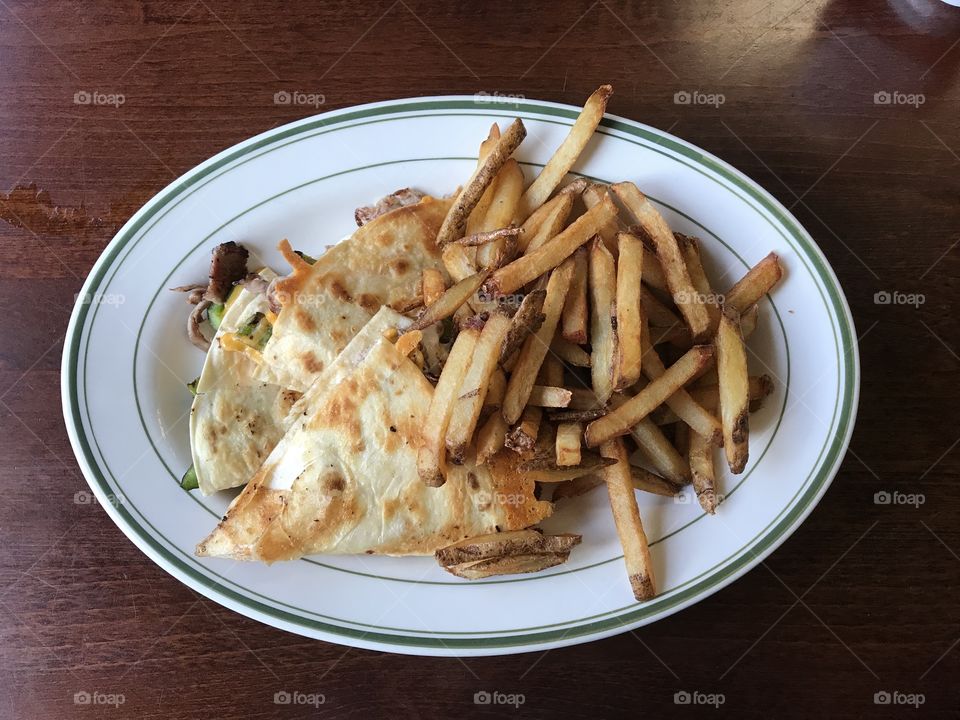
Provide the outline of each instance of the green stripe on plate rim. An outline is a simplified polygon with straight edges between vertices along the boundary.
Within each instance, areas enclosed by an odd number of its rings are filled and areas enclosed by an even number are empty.
[[[214,236],[239,218],[255,209],[306,186],[354,172],[390,165],[432,161],[476,161],[477,157],[436,157],[397,160],[345,170],[302,183],[267,198],[230,218],[193,246],[176,264],[159,285],[145,311],[138,329],[132,361],[133,371],[133,392],[141,426],[156,457],[171,479],[179,485],[180,475],[169,466],[160,453],[146,423],[139,395],[137,377],[137,363],[144,326],[158,297],[169,285],[172,277],[191,254],[210,241]],[[790,352],[782,317],[772,297],[765,300],[772,306],[783,340],[787,366],[782,404],[771,436],[762,451],[754,458],[750,468],[724,496],[729,498],[759,469],[780,428],[789,396],[790,378]],[[555,576],[585,571],[601,565],[622,560],[623,554],[604,560],[574,568],[496,580],[472,581],[470,585],[501,584],[541,581]],[[462,586],[464,581],[438,581],[412,580],[346,569],[308,558],[302,558],[305,563],[342,573],[381,580],[412,584]],[[648,194],[652,200],[689,220],[715,239],[747,269],[749,265],[732,247],[714,232],[682,211]],[[649,544],[654,546],[680,533],[707,516],[702,511],[697,517]],[[128,252],[114,267],[114,271],[103,289],[97,288],[96,292],[107,293],[114,278],[128,257]],[[92,440],[110,477],[114,476],[99,445],[95,432],[91,426]],[[189,493],[188,497],[219,521],[220,514],[212,510],[194,493]],[[147,520],[131,502],[132,507],[154,530],[157,535],[171,546],[175,545]],[[84,404],[88,418],[90,413],[87,403],[87,375],[84,371]],[[143,238],[164,215],[160,215],[139,237]],[[95,307],[90,323],[91,327],[95,324],[99,307]],[[610,183],[605,179],[583,175],[589,180]],[[817,457],[818,462],[829,439],[825,439]],[[523,162],[521,164],[543,168],[543,164]],[[90,342],[88,337],[84,352],[86,369],[86,357]],[[295,608],[303,613],[310,612],[300,608]],[[229,169],[234,169],[243,163],[239,163]]]
[[[816,478],[799,491],[805,496],[781,513],[758,536],[758,544],[706,571],[710,578],[691,586],[699,577],[646,604],[635,603],[603,615],[630,610],[622,615],[563,630],[487,638],[437,637],[411,637],[373,632],[308,620],[285,610],[254,601],[212,580],[207,574],[179,561],[128,514],[123,506],[104,505],[109,514],[144,551],[169,563],[168,571],[194,587],[210,592],[214,599],[255,612],[296,628],[385,645],[446,649],[475,648],[490,649],[558,642],[620,629],[675,608],[701,594],[718,590],[729,578],[759,561],[762,553],[771,551],[808,512],[834,475],[853,423],[858,381],[854,334],[848,310],[836,280],[819,250],[785,208],[748,179],[723,162],[672,138],[634,122],[607,116],[601,125],[631,137],[620,138],[659,152],[658,145],[702,165],[726,180],[729,185],[676,156],[671,158],[700,172],[758,210],[797,252],[807,270],[825,286],[830,304],[817,283],[818,291],[840,327],[844,354],[838,359],[843,370],[843,397],[840,421]],[[127,223],[101,257],[84,286],[84,295],[99,284],[118,254],[155,214],[173,199],[215,171],[259,149],[318,128],[335,129],[352,120],[383,116],[378,123],[417,111],[446,116],[445,110],[476,109],[474,101],[442,98],[365,107],[299,122],[258,136],[203,163],[157,195]],[[71,320],[68,346],[64,358],[64,408],[73,422],[71,436],[79,458],[86,463],[91,486],[105,497],[111,487],[100,472],[83,429],[76,381],[80,343],[89,307],[79,303]],[[579,110],[556,105],[527,102],[490,112],[465,113],[475,115],[516,116],[525,112],[574,120]],[[790,234],[786,236],[766,213],[774,217]],[[425,633],[399,628],[400,632]]]

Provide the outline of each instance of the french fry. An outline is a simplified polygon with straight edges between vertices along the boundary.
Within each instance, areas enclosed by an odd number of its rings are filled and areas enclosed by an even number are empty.
[[[688,328],[679,324],[667,327],[648,325],[645,329],[645,334],[649,337],[648,341],[651,345],[656,346],[661,344],[668,343],[682,350],[688,350],[692,345],[692,340]]]
[[[588,339],[587,331],[588,323],[588,249],[582,246],[573,254],[574,264],[573,276],[562,315],[561,333],[564,340],[577,345],[586,343]]]
[[[679,327],[683,327],[682,322],[678,316],[652,292],[645,286],[641,286],[641,301],[645,315],[651,325],[669,328]]]
[[[566,185],[561,187],[557,190],[557,194],[571,194],[577,196],[581,195],[591,182],[586,178],[581,175]]]
[[[548,412],[548,419],[554,422],[575,422],[579,423],[591,421],[603,416],[609,411],[605,408],[599,408],[587,410],[569,410],[567,409]]]
[[[604,409],[606,405],[600,402],[592,388],[575,388],[570,388],[571,392],[571,401],[568,408],[572,410],[585,410]]]
[[[618,183],[611,186],[612,190],[632,215],[635,220],[653,241],[671,294],[696,342],[707,339],[710,329],[709,315],[697,295],[675,237],[664,219],[652,204],[637,188],[633,183]]]
[[[525,221],[522,226],[523,232],[518,238],[518,250],[521,255],[531,253],[556,236],[564,227],[574,204],[574,196],[570,194],[561,194],[546,203]]]
[[[539,174],[524,193],[517,211],[518,218],[522,221],[547,200],[573,166],[602,119],[607,102],[613,91],[611,85],[603,85],[591,95],[567,136]]]
[[[767,375],[749,377],[749,389],[750,409],[751,413],[756,412],[762,405],[762,401],[772,393],[774,388],[772,379]],[[716,383],[691,388],[688,392],[691,398],[709,412],[719,404],[719,398],[718,387]],[[665,405],[657,409],[651,416],[654,422],[659,425],[667,425],[681,420],[672,409]]]
[[[434,303],[442,296],[446,289],[446,284],[442,274],[437,268],[425,268],[422,272],[422,293],[424,306],[428,307]]]
[[[601,471],[605,467],[614,464],[614,461],[595,452],[582,453],[580,462],[575,466],[564,466],[557,464],[555,456],[555,443],[542,454],[536,453],[517,465],[517,471],[522,474],[525,478],[547,483],[566,482],[581,476]]]
[[[720,423],[717,418],[694,400],[686,389],[682,388],[666,399],[666,405],[672,410],[689,426],[712,442],[719,443],[722,436],[722,431]],[[652,348],[644,338],[643,356],[644,368],[644,373],[650,380],[654,380],[662,376],[667,371],[656,350]]]
[[[397,339],[395,346],[398,352],[405,356],[407,356],[416,349],[422,339],[423,335],[422,331],[418,330],[409,330]]]
[[[465,186],[451,206],[442,224],[437,237],[437,244],[442,247],[449,242],[463,236],[468,217],[481,198],[486,189],[526,135],[526,131],[519,117],[504,131],[490,152],[478,166]]]
[[[477,560],[539,553],[568,552],[582,541],[582,536],[573,534],[547,535],[532,529],[513,531],[505,531],[470,537],[436,551],[435,557],[440,565],[445,566],[454,565]]]
[[[609,251],[616,257],[618,250],[616,238],[619,227],[617,220],[609,220],[598,229],[598,234]],[[597,183],[592,183],[586,187],[582,195],[583,202],[586,207],[591,208],[600,203],[607,194],[609,189],[608,185]]]
[[[498,240],[510,238],[515,238],[523,233],[522,227],[513,226],[509,226],[487,231],[481,231],[466,236],[452,242],[468,247],[474,247],[484,245]]]
[[[451,459],[455,464],[462,464],[468,444],[473,436],[490,383],[491,376],[497,368],[497,362],[500,348],[511,324],[510,319],[500,313],[494,313],[487,320],[475,346],[470,366],[463,378],[448,426],[446,437],[446,446]]]
[[[662,266],[659,259],[654,252],[644,246],[643,275],[643,281],[649,286],[665,293],[669,293],[669,290]]]
[[[445,566],[442,568],[455,576],[470,580],[477,580],[497,576],[522,574],[538,572],[563,563],[569,558],[569,552],[546,552],[498,557]]]
[[[743,473],[748,457],[749,419],[749,383],[746,354],[739,328],[739,319],[734,311],[726,307],[721,317],[715,341],[721,421],[723,429],[724,449],[730,471],[735,474]]]
[[[580,422],[566,422],[558,425],[556,437],[556,465],[561,466],[575,466],[580,464],[582,456],[581,450],[582,434],[583,428]]]
[[[506,376],[502,369],[496,367],[490,377],[486,396],[483,405],[483,410],[492,409],[497,409],[501,406],[506,386]]]
[[[641,282],[643,267],[643,245],[640,239],[628,233],[617,234],[618,251],[616,286],[616,328],[619,364],[617,389],[625,389],[635,384],[641,376],[643,352],[641,341],[642,329]]]
[[[751,306],[757,303],[782,278],[782,269],[777,254],[772,252],[749,270],[724,296],[724,305],[740,313],[744,312]]]
[[[477,461],[480,465],[487,464],[504,446],[509,427],[501,413],[494,411],[487,419],[476,435]]]
[[[475,232],[475,228],[482,222],[492,202],[494,193],[493,189],[496,183],[495,178],[482,194],[480,199],[468,216],[465,232],[469,235]],[[477,168],[481,167],[496,145],[501,135],[498,123],[493,123],[487,138],[480,145],[477,162]]]
[[[668,481],[642,468],[631,465],[630,469],[631,477],[634,489],[666,497],[675,497],[682,491],[683,486]],[[603,475],[598,473],[577,478],[568,482],[556,485],[552,497],[553,502],[582,495],[604,484]]]
[[[447,429],[463,378],[467,371],[480,333],[476,328],[467,327],[461,330],[457,337],[435,388],[422,430],[423,443],[418,452],[418,474],[425,484],[432,487],[441,487],[446,480],[445,439]]]
[[[759,319],[759,306],[754,304],[741,314],[740,318],[741,326],[741,333],[745,341],[753,334],[757,327]]]
[[[719,322],[720,308],[718,301],[718,297],[713,290],[702,265],[699,242],[694,238],[674,233],[684,259],[694,288],[698,294],[700,300],[704,305],[709,316],[711,328],[715,328]]]
[[[586,212],[550,241],[494,272],[483,286],[491,296],[509,294],[548,271],[560,265],[578,248],[589,240],[595,234],[599,224],[616,215],[617,211],[612,201],[607,197],[604,202]]]
[[[566,408],[569,404],[572,394],[570,390],[561,387],[551,386],[535,385],[532,389],[527,404],[545,408]]]
[[[603,476],[607,487],[614,520],[624,554],[624,559],[630,584],[636,599],[642,601],[651,599],[656,593],[656,586],[648,544],[641,520],[626,451],[622,440],[618,438],[604,442],[601,448],[601,454],[605,457],[615,460],[614,464],[603,469]]]
[[[608,414],[594,421],[587,426],[585,437],[587,447],[596,447],[611,439],[627,433],[635,425],[642,420],[713,360],[713,348],[709,346],[695,346],[669,368],[660,376],[652,381],[636,395]]]
[[[680,485],[684,485],[690,481],[690,470],[689,465],[681,456],[659,428],[649,418],[645,418],[630,429],[630,433],[640,449],[641,453],[664,478]]]
[[[573,270],[572,262],[566,262],[550,274],[546,290],[546,296],[543,307],[544,320],[537,332],[528,336],[521,349],[509,380],[502,410],[504,418],[510,426],[517,422],[526,405],[537,375],[549,349],[550,343],[555,333]]]
[[[455,283],[464,280],[469,277],[474,276],[477,272],[477,267],[466,247],[456,243],[449,243],[443,249],[441,253],[441,258],[445,268]]]
[[[511,158],[504,164],[490,188],[493,193],[492,201],[481,223],[475,232],[492,231],[509,226],[516,211],[523,188],[523,174],[517,161]],[[477,261],[483,267],[499,266],[502,261],[502,255],[505,251],[507,239],[497,238],[490,242],[481,244],[477,251]]]
[[[434,303],[427,307],[418,319],[410,326],[409,330],[421,330],[439,321],[451,316],[474,295],[488,276],[488,271],[483,271],[472,276],[465,278],[448,289]]]
[[[618,338],[614,328],[616,313],[614,305],[617,279],[614,260],[610,252],[599,238],[594,239],[589,251],[589,281],[591,301],[591,317],[590,321],[591,341],[591,376],[593,389],[601,403],[606,403],[614,392],[618,360]]]
[[[512,320],[510,329],[500,351],[499,361],[502,365],[519,349],[530,334],[537,332],[546,318],[542,311],[547,294],[545,290],[536,289],[526,294]]]
[[[702,509],[709,514],[714,514],[717,506],[716,481],[713,452],[715,445],[711,440],[692,430],[689,437],[688,456],[694,489]]]
[[[535,448],[542,419],[542,408],[528,405],[523,409],[517,425],[508,432],[505,442],[505,446],[521,454],[531,453]]]
[[[569,365],[576,367],[590,367],[591,363],[590,355],[582,348],[578,345],[573,344],[558,336],[556,337],[551,345],[551,351],[558,356],[561,360]]]

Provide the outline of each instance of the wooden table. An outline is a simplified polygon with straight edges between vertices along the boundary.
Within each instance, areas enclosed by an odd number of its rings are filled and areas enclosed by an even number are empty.
[[[0,201],[0,338],[0,717],[75,717],[218,718],[307,716],[314,708],[273,704],[279,684],[325,694],[324,715],[421,717],[494,713],[531,717],[712,714],[713,708],[676,705],[675,692],[722,694],[722,709],[741,717],[866,717],[910,715],[912,707],[875,705],[875,692],[921,694],[930,717],[960,714],[960,493],[957,302],[960,272],[960,11],[934,0],[719,2],[574,2],[438,5],[407,0],[392,2],[30,2],[0,1],[0,187],[12,193]],[[295,89],[323,94],[326,109],[419,94],[498,92],[578,104],[604,81],[617,87],[610,111],[663,128],[707,149],[754,177],[796,213],[822,247],[845,287],[860,334],[863,379],[859,421],[849,455],[831,489],[803,527],[761,566],[703,603],[636,632],[564,650],[486,659],[421,659],[330,646],[271,629],[200,598],[146,559],[97,507],[73,503],[83,484],[60,415],[59,379],[62,339],[75,292],[115,229],[169,181],[222,148],[310,111],[273,103],[274,92]],[[474,705],[475,692],[522,693],[520,710]],[[75,705],[75,692],[123,694],[120,709]],[[875,505],[875,492],[921,493],[920,507]],[[676,103],[677,92],[722,94],[713,105]],[[883,304],[881,293],[921,293],[923,304]],[[83,92],[118,95],[112,104],[83,104]]]

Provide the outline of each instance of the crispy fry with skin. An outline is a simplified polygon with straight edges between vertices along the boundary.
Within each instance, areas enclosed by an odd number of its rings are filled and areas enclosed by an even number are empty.
[[[687,267],[694,288],[699,295],[699,299],[704,305],[710,318],[711,328],[715,328],[719,322],[720,308],[717,296],[714,292],[704,270],[701,258],[699,241],[695,238],[686,236],[679,233],[674,233]]]
[[[515,237],[523,233],[522,227],[513,226],[509,226],[493,230],[482,231],[466,236],[453,242],[464,246],[471,247],[480,246],[497,240]]]
[[[593,389],[601,403],[606,403],[614,392],[618,360],[618,338],[614,328],[616,313],[614,305],[617,279],[614,260],[611,254],[598,236],[593,242],[589,251],[589,285],[591,300],[591,317],[590,321],[591,341],[591,376]]]
[[[746,354],[739,327],[739,319],[732,309],[724,308],[715,340],[721,422],[723,427],[724,449],[729,468],[734,475],[743,472],[748,458],[749,419],[749,381]]]
[[[776,285],[782,276],[782,269],[777,254],[772,252],[749,270],[724,296],[724,302],[725,306],[742,313],[755,304]]]
[[[521,255],[531,253],[553,238],[564,228],[574,204],[574,196],[570,194],[561,194],[551,200],[540,208],[522,224],[523,233],[518,237],[518,250]]]
[[[578,422],[566,422],[558,424],[556,438],[556,465],[561,466],[575,466],[580,464],[582,456],[581,449],[583,426]]]
[[[480,333],[477,329],[468,327],[461,330],[457,337],[435,388],[422,431],[423,443],[418,452],[418,474],[425,484],[432,487],[441,487],[446,480],[445,443],[446,432],[463,378],[467,371]]]
[[[537,289],[526,294],[512,320],[510,329],[500,351],[499,361],[502,365],[519,349],[530,334],[537,332],[546,318],[542,311],[547,294],[545,290]]]
[[[441,246],[463,235],[469,215],[480,200],[486,189],[526,135],[526,131],[519,117],[504,131],[490,152],[479,165],[452,205],[440,228],[437,238],[437,244]]]
[[[506,447],[520,454],[530,453],[534,450],[539,433],[542,417],[542,408],[528,405],[524,409],[515,427],[508,432],[505,443]]]
[[[598,230],[598,234],[609,251],[616,257],[618,250],[616,238],[619,227],[617,220],[610,220],[602,225]],[[601,202],[608,192],[609,186],[598,183],[591,183],[583,192],[582,197],[584,204],[587,208],[593,207]]]
[[[596,232],[599,225],[617,213],[616,208],[608,196],[604,202],[589,210],[577,219],[550,241],[499,269],[490,276],[484,286],[488,293],[495,295],[509,294],[564,262],[575,250],[590,240]]]
[[[462,245],[455,243],[450,243],[444,247],[441,254],[441,258],[445,268],[455,283],[477,274],[477,268],[467,249]]]
[[[533,466],[528,468],[524,467],[521,471],[525,478],[543,483],[565,483],[580,477],[600,471],[606,466],[613,464],[609,458],[592,457],[584,460],[576,466]]]
[[[687,268],[675,238],[667,223],[653,205],[637,188],[633,183],[616,183],[611,189],[654,243],[671,294],[693,336],[695,341],[705,340],[709,336],[710,326],[709,316],[704,306],[699,301]]]
[[[575,367],[590,367],[591,363],[590,355],[582,348],[578,345],[569,342],[561,337],[556,337],[551,346],[551,351],[557,355],[564,362]]]
[[[446,437],[446,447],[453,462],[461,465],[469,443],[473,436],[489,386],[492,374],[496,371],[500,348],[510,327],[510,319],[498,313],[494,313],[487,320],[475,346],[470,366],[463,378],[448,426]]]
[[[603,475],[608,491],[612,513],[623,550],[627,573],[635,598],[640,601],[649,600],[656,595],[656,586],[648,544],[643,527],[635,494],[626,451],[622,440],[618,438],[604,443],[601,447],[601,454],[605,457],[615,460],[615,464],[604,468]]]
[[[559,188],[556,195],[565,194],[571,194],[577,196],[581,195],[591,182],[587,178],[580,176],[575,179],[566,185]]]
[[[641,282],[643,267],[643,248],[641,239],[628,233],[619,233],[617,237],[618,247],[616,290],[616,325],[619,365],[617,389],[625,389],[635,384],[641,375],[643,352],[641,340],[643,311],[641,304]]]
[[[561,334],[564,340],[577,345],[585,344],[589,338],[587,333],[588,325],[588,251],[586,247],[581,247],[573,255],[574,265],[573,276],[562,315]]]
[[[519,220],[524,220],[548,199],[573,166],[587,144],[602,119],[609,98],[613,92],[611,85],[603,85],[591,95],[567,136],[539,174],[523,194],[517,213]]]
[[[572,395],[571,391],[565,388],[554,386],[535,385],[532,389],[527,403],[538,407],[549,408],[565,408],[569,405]]]
[[[502,410],[504,418],[510,425],[516,423],[522,413],[555,333],[573,270],[572,262],[566,262],[551,274],[547,285],[543,311],[545,318],[539,329],[535,333],[528,336],[521,349],[509,380]]]
[[[683,486],[668,481],[642,468],[631,465],[630,469],[631,477],[634,489],[666,497],[675,497],[682,491]],[[556,485],[552,498],[553,502],[580,496],[604,484],[603,474],[591,474],[593,475],[582,476],[571,481]]]
[[[630,428],[645,418],[713,360],[713,348],[709,346],[695,346],[661,375],[652,381],[636,395],[611,412],[588,425],[585,436],[587,447],[596,447],[609,440],[629,432]]]
[[[523,188],[523,174],[517,161],[511,158],[503,166],[489,189],[493,195],[490,205],[478,226],[473,232],[492,231],[509,226],[516,211]],[[502,264],[508,241],[512,244],[516,242],[510,235],[481,244],[477,251],[477,261],[483,267],[496,267]]]
[[[632,428],[630,433],[643,454],[651,464],[664,478],[677,484],[684,485],[690,481],[690,470],[689,465],[681,456],[659,428],[648,418],[643,419]]]
[[[569,552],[544,552],[491,558],[453,565],[443,566],[446,571],[456,576],[470,580],[477,580],[497,576],[522,574],[538,572],[563,563],[569,558]]]
[[[717,506],[716,481],[716,476],[714,464],[714,442],[692,430],[689,437],[688,456],[694,489],[702,509],[709,514],[714,514]]]
[[[532,529],[501,532],[467,538],[435,552],[435,557],[440,565],[445,566],[486,559],[530,554],[560,552],[568,552],[581,541],[582,537],[574,534],[546,535]]]
[[[762,405],[762,401],[772,393],[774,388],[772,379],[767,375],[749,377],[749,396],[751,413],[756,412]],[[719,403],[719,396],[717,383],[712,383],[692,388],[688,391],[691,398],[706,410],[712,414]],[[672,409],[665,405],[657,409],[651,416],[654,422],[659,425],[667,425],[681,420]]]
[[[457,283],[445,291],[442,296],[424,310],[421,316],[410,326],[409,330],[421,330],[441,320],[450,317],[473,296],[488,276],[488,271],[483,271],[467,278]]]
[[[682,388],[666,399],[666,405],[678,415],[689,426],[712,442],[720,443],[722,435],[721,425],[717,418],[694,400],[686,389]],[[650,380],[654,380],[662,376],[667,371],[656,350],[652,348],[644,337],[644,373]]]

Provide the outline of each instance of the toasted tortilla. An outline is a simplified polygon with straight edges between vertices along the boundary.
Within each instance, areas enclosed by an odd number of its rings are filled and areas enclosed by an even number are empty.
[[[263,382],[258,377],[258,364],[243,352],[228,351],[221,347],[220,339],[226,333],[234,332],[255,312],[268,312],[266,297],[243,289],[226,311],[206,357],[191,410],[190,419],[191,453],[201,492],[205,495],[245,484],[284,434],[283,422],[300,394],[275,384]],[[277,276],[267,268],[260,274],[269,281]]]
[[[420,303],[422,269],[437,268],[446,275],[436,243],[436,235],[451,202],[426,196],[416,204],[398,208],[379,216],[362,226],[347,240],[331,248],[312,265],[297,255],[285,240],[279,247],[292,268],[292,274],[275,284],[274,294],[281,307],[272,335],[263,352],[262,378],[303,392],[383,305],[403,313]]]
[[[468,536],[527,528],[551,514],[552,504],[534,498],[534,483],[518,473],[508,450],[487,466],[477,466],[469,456],[463,466],[450,466],[447,482],[440,488],[427,487],[419,480],[416,464],[422,429],[433,389],[416,365],[381,337],[362,358],[357,354],[333,382],[324,373],[298,402],[291,427],[209,537],[198,545],[196,555],[271,562],[320,553],[341,554],[429,555]]]

